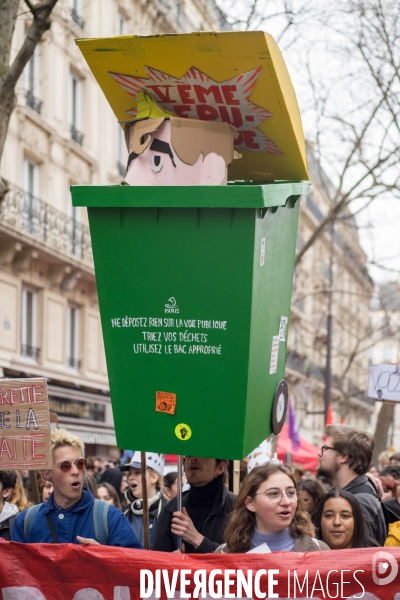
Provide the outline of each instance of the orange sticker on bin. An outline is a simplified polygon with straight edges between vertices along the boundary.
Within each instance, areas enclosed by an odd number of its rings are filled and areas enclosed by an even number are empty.
[[[173,415],[175,413],[176,403],[176,394],[167,392],[157,391],[156,394],[156,411],[171,414]]]

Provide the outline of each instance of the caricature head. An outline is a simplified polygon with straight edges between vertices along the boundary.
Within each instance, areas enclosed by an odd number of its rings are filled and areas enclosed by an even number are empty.
[[[125,178],[126,183],[137,186],[158,185],[162,186],[175,185],[216,185],[225,184],[227,180],[227,168],[236,156],[233,148],[234,140],[237,135],[236,129],[228,123],[208,122],[179,118],[165,112],[144,92],[138,95],[138,116],[136,121],[125,124],[125,135],[129,154],[127,174]]]

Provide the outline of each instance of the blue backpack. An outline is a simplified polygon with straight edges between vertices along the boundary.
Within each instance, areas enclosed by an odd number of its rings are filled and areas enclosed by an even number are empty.
[[[103,501],[94,498],[93,517],[93,522],[95,531],[95,535],[98,542],[103,545],[107,545],[109,535],[107,514],[108,515],[109,504]],[[28,508],[24,522],[24,534],[26,541],[28,541],[29,535],[37,514],[42,504],[38,504]]]

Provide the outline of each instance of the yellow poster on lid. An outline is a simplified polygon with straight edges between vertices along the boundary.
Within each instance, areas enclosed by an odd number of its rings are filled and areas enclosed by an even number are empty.
[[[131,36],[76,40],[78,45],[117,118],[121,123],[135,120],[137,113],[137,97],[140,92],[146,92],[166,111],[178,117],[214,122],[228,122],[236,127],[239,135],[235,142],[235,148],[243,158],[233,161],[229,168],[229,180],[271,181],[278,180],[306,180],[308,176],[304,136],[298,107],[294,91],[284,60],[276,43],[270,35],[262,32],[233,32],[213,33],[202,33],[150,36]]]

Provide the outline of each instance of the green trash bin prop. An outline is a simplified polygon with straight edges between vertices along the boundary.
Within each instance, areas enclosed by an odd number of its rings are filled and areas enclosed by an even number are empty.
[[[284,375],[300,196],[309,192],[304,136],[292,84],[275,40],[261,32],[227,32],[80,40],[76,41],[125,132],[130,154],[125,185],[72,187],[73,204],[88,209],[102,325],[118,447],[135,447],[145,451],[237,459],[247,456],[268,435],[279,432],[286,418],[287,390]]]

